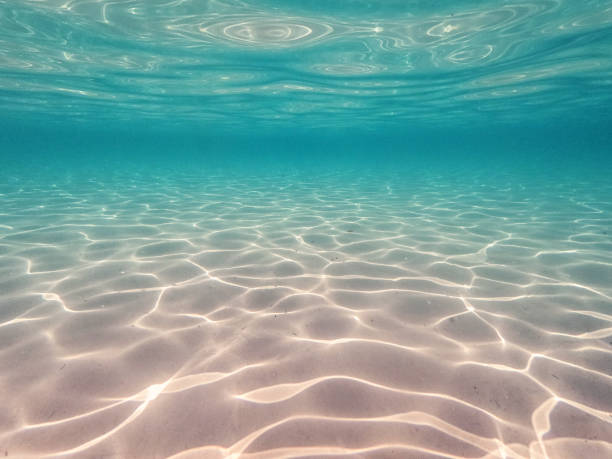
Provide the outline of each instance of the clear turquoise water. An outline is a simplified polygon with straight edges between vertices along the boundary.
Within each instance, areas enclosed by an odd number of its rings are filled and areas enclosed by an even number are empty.
[[[0,401],[0,455],[15,457],[246,457],[369,457],[612,458],[612,0],[439,1],[401,0],[0,0]]]
[[[189,152],[199,160],[228,155],[274,155],[279,163],[318,155],[328,162],[358,153],[365,162],[383,153],[394,155],[395,163],[432,155],[444,162],[476,155],[502,161],[509,156],[526,155],[526,160],[593,155],[598,163],[609,156],[611,101],[612,2],[607,0],[485,1],[352,1],[332,2],[298,1],[87,1],[83,0],[9,1],[0,2],[1,71],[0,76],[0,131],[4,158],[13,159],[10,151],[27,150],[38,154],[46,146],[56,155],[70,151],[80,156],[112,155],[148,158]]]

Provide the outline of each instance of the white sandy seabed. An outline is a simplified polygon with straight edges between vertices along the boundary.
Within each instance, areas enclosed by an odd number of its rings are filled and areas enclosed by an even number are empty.
[[[554,183],[527,186],[516,180],[445,180],[432,177],[415,182],[371,177],[352,179],[330,175],[323,177],[226,177],[140,178],[31,185],[8,179],[0,191],[0,457],[170,457],[181,458],[382,457],[612,458],[612,184]]]

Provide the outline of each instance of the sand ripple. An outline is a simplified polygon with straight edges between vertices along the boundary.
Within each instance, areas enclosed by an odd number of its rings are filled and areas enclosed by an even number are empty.
[[[0,387],[4,404],[0,416],[0,451],[11,457],[409,457],[604,457],[612,455],[612,273],[610,184],[540,183],[532,188],[478,178],[461,185],[433,177],[407,180],[403,177],[347,177],[333,174],[317,177],[188,177],[94,181],[3,185],[0,235]]]

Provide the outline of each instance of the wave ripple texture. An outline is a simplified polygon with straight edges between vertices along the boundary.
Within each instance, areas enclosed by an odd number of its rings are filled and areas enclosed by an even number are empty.
[[[579,118],[610,106],[612,99],[612,0],[600,0],[372,1],[329,2],[264,0],[0,0],[0,105],[18,117],[53,120],[56,116],[76,120],[113,120],[148,119],[175,123],[196,122],[241,125],[296,124],[322,127],[331,116],[338,127],[361,123],[401,125],[412,121],[470,123],[481,120],[511,121],[572,115]]]

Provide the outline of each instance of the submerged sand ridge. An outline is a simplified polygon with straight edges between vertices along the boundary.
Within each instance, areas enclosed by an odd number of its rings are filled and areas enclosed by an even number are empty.
[[[138,177],[31,185],[12,181],[0,187],[0,393],[4,407],[0,412],[0,453],[10,457],[433,457],[607,457],[612,455],[612,188],[609,183],[545,182],[526,185],[512,179],[454,181],[434,176],[413,180],[379,175],[356,177],[330,174],[325,176],[243,177]]]

